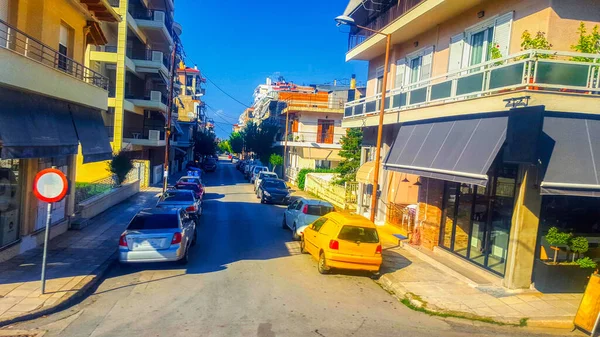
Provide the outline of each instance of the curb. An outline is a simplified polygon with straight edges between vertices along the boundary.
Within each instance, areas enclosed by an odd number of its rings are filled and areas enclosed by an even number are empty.
[[[39,318],[43,316],[52,314],[66,309],[84,299],[98,284],[117,261],[117,250],[115,249],[114,253],[90,274],[84,277],[76,286],[82,285],[78,291],[74,292],[67,292],[56,304],[29,312],[25,314],[2,320],[0,320],[0,328],[7,326],[7,325]]]

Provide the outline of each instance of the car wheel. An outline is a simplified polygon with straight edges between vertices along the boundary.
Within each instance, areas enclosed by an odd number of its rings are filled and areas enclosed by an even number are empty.
[[[183,258],[182,258],[177,262],[181,265],[187,265],[189,261],[189,247],[187,247],[184,254]]]
[[[262,203],[260,204],[265,204],[266,202],[264,198],[261,198],[260,202]]]
[[[295,223],[294,222],[292,229],[292,238],[294,241],[298,241],[300,237],[299,236],[297,233],[297,227]]]
[[[323,252],[320,253],[318,264],[318,270],[320,274],[328,274],[329,272],[329,268],[327,265],[325,255]]]
[[[306,244],[304,238],[304,237],[302,234],[300,241],[300,251],[302,254],[306,254],[307,253],[306,248]]]
[[[285,214],[284,214],[282,222],[282,227],[283,229],[287,229],[286,218]]]

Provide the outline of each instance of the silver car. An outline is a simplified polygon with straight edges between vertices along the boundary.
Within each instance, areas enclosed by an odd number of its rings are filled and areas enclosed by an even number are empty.
[[[126,263],[160,262],[177,261],[182,264],[187,264],[189,260],[189,251],[191,246],[195,245],[197,238],[195,221],[190,218],[185,210],[180,208],[156,208],[141,210],[131,221],[126,229],[122,234],[119,241],[119,262]]]
[[[282,223],[282,228],[290,228],[292,231],[292,238],[295,240],[299,240],[305,228],[320,217],[330,212],[334,211],[333,205],[325,201],[316,199],[302,198],[298,198],[291,203],[284,212]]]
[[[202,205],[201,201],[194,196],[194,192],[190,190],[167,190],[159,199],[156,207],[165,208],[184,208],[188,214],[194,221],[198,222],[200,217],[202,213]]]

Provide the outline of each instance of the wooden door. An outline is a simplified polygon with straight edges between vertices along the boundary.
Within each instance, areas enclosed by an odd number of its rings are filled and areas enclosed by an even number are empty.
[[[334,125],[334,121],[332,120],[318,120],[317,141],[317,143],[324,143],[331,144],[333,143]]]

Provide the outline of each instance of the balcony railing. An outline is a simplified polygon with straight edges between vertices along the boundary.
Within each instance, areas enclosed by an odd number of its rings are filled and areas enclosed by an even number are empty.
[[[314,132],[289,132],[287,138],[288,142],[305,142],[321,144],[341,144],[339,140],[346,134],[342,133],[320,132],[322,133]],[[280,134],[277,138],[277,141],[285,141],[285,136]]]
[[[123,133],[123,138],[134,139],[143,139],[155,141],[165,140],[165,128],[158,128],[154,127],[152,128],[124,128]]]
[[[170,17],[164,11],[152,10],[148,10],[143,8],[137,7],[130,7],[129,12],[134,19],[154,21],[163,23],[167,29],[171,37],[175,36],[174,35],[173,28],[173,23]]]
[[[108,85],[108,78],[79,63],[44,44],[38,40],[9,25],[4,21],[0,20],[0,48],[8,49],[32,60],[50,67],[69,75],[77,79],[101,88],[107,91]]]
[[[107,52],[116,53],[118,47],[115,45],[105,45],[103,46],[97,46],[95,47],[95,51],[100,52]]]
[[[371,21],[367,23],[359,23],[359,25],[378,31],[382,29],[390,23],[400,17],[425,0],[398,0],[398,3],[384,12],[371,19]],[[349,34],[348,50],[350,50],[357,46],[375,33],[363,29],[359,29],[356,31]]]
[[[487,96],[522,89],[577,93],[593,95],[600,95],[600,55],[569,52],[538,50],[527,50],[504,58],[496,59],[477,65],[451,72],[422,81],[406,85],[387,91],[385,105],[385,112],[411,109],[431,105]],[[346,104],[344,114],[344,118],[379,113],[381,94],[360,99]]]
[[[289,99],[283,101],[289,110],[315,109],[338,109],[342,110],[347,102],[347,98],[331,97],[326,101],[320,99],[307,97],[307,99]]]

